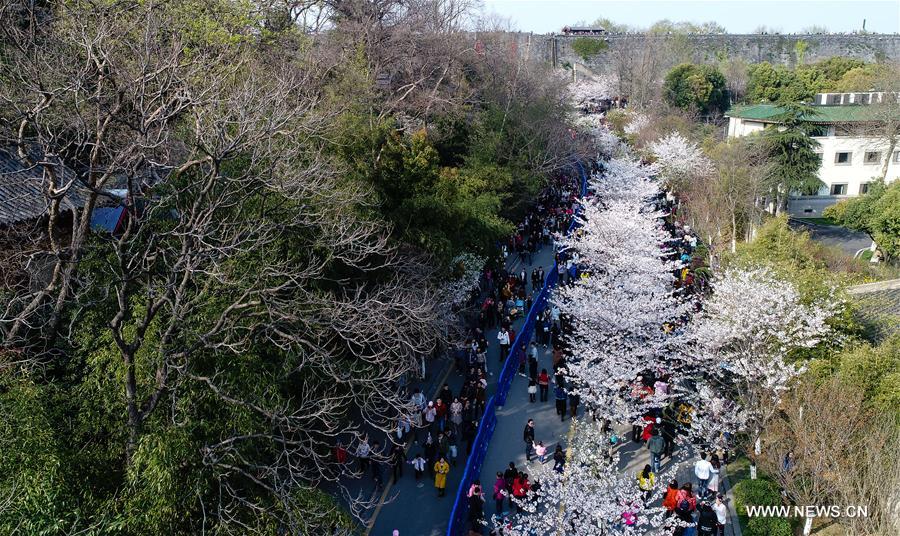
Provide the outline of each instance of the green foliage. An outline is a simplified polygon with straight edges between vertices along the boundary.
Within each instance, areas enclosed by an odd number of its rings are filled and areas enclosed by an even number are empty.
[[[773,164],[773,179],[787,192],[811,195],[816,193],[823,184],[818,176],[820,157],[815,151],[820,145],[809,133],[809,124],[801,118],[815,116],[813,107],[792,103],[782,103],[783,112],[776,119],[779,123],[778,127],[767,128],[763,137]]]
[[[755,517],[748,520],[746,529],[742,533],[748,536],[794,536],[794,531],[790,519],[775,517]]]
[[[790,101],[797,102],[810,100],[815,93],[797,76],[796,72],[782,65],[774,66],[767,62],[750,65],[748,70],[747,99],[751,102],[773,102]]]
[[[794,48],[795,60],[798,66],[804,64],[806,52],[807,52],[809,43],[803,40],[799,40],[795,42]]]
[[[742,480],[733,486],[734,506],[739,516],[747,516],[746,506],[774,506],[782,504],[782,499],[779,487],[776,483],[768,479],[762,477],[754,480],[748,479]]]
[[[852,229],[868,233],[888,257],[893,258],[900,256],[900,181],[895,181],[886,187],[880,180],[871,184],[868,193],[859,197],[842,201],[826,209],[823,215],[833,219],[838,223]]]
[[[866,403],[879,413],[889,415],[896,415],[896,408],[900,407],[900,333],[896,333],[877,345],[866,343],[857,343],[825,359],[814,361],[810,367],[810,373],[821,381],[836,375],[844,383],[858,387],[863,393]]]
[[[784,279],[795,284],[805,304],[831,299],[837,288],[837,297],[842,296],[844,286],[863,281],[862,276],[837,271],[832,264],[835,260],[831,251],[812,240],[807,232],[797,232],[790,229],[786,217],[771,218],[759,229],[753,241],[739,244],[736,256],[728,261],[743,266],[768,266]],[[861,335],[862,327],[854,319],[851,301],[843,300],[833,316],[828,322],[832,329],[844,336],[855,337]],[[826,355],[835,350],[842,336],[829,338],[825,343],[811,350],[805,350],[796,356],[806,359]]]
[[[724,111],[729,104],[725,78],[715,67],[708,65],[682,64],[672,69],[667,75],[663,87],[664,97],[669,105],[683,109],[700,111],[705,114]]]
[[[579,55],[582,59],[586,61],[608,48],[608,43],[600,39],[588,37],[578,37],[572,41],[571,46],[574,52]]]
[[[862,73],[848,74],[852,71],[863,68],[867,76],[875,70],[872,66],[858,59],[842,57],[833,57],[811,64],[802,64],[808,47],[805,41],[797,41],[794,51],[798,66],[794,69],[781,65],[774,66],[766,61],[751,65],[748,71],[747,100],[751,102],[809,102],[816,93],[834,91],[843,91],[842,87],[848,87],[858,82]],[[850,77],[844,80],[845,75]]]

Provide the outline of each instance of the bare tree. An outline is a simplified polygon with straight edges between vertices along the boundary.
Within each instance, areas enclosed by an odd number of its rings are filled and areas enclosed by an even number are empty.
[[[388,228],[359,216],[372,199],[366,190],[342,182],[340,172],[322,150],[331,117],[321,109],[320,72],[329,69],[314,56],[299,58],[275,46],[260,51],[252,38],[223,43],[216,37],[181,32],[170,5],[150,2],[68,3],[41,12],[30,2],[9,2],[1,12],[4,60],[0,73],[4,131],[23,159],[42,169],[50,208],[44,233],[52,266],[50,281],[34,290],[23,280],[8,290],[0,323],[4,348],[22,359],[4,359],[3,368],[25,374],[52,363],[63,352],[112,352],[116,357],[112,388],[124,396],[122,467],[139,472],[133,461],[147,433],[179,430],[184,422],[226,422],[195,438],[201,446],[185,464],[202,466],[209,487],[200,490],[193,532],[207,530],[207,520],[223,533],[269,533],[273,522],[293,533],[320,533],[330,512],[304,502],[303,491],[325,480],[336,481],[342,469],[330,454],[339,436],[350,442],[372,430],[391,430],[397,416],[411,410],[392,387],[441,340],[440,315],[427,264],[403,255],[388,243]],[[91,214],[113,186],[126,189],[128,219],[122,235],[98,237],[90,229]],[[85,207],[74,210],[72,226],[61,225],[60,199],[69,187],[87,191]],[[251,376],[234,372],[248,359],[256,365]],[[254,28],[237,28],[233,35],[252,35]]]
[[[799,384],[784,401],[777,416],[765,432],[764,440],[769,446],[761,463],[765,470],[776,478],[794,504],[858,506],[869,507],[868,516],[838,518],[848,534],[891,534],[895,532],[892,491],[896,489],[900,473],[900,464],[892,454],[900,439],[896,424],[884,416],[879,416],[866,406],[862,389],[835,378],[820,384],[809,378]],[[809,535],[813,518],[808,518],[803,531]]]

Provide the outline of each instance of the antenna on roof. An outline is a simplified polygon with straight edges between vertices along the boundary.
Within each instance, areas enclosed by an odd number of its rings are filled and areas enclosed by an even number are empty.
[[[862,26],[862,30],[865,31],[866,23],[866,19],[864,19],[863,22]]]

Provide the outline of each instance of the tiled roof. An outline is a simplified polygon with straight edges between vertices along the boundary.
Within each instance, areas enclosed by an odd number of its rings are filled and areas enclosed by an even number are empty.
[[[41,167],[28,167],[11,152],[0,148],[0,225],[7,225],[40,217],[48,212],[49,204],[46,194],[46,186]],[[86,190],[78,185],[72,185],[61,202],[61,210],[66,211],[85,206]],[[63,180],[70,180],[73,176],[69,170],[63,170]]]
[[[808,122],[821,124],[842,123],[868,122],[877,120],[877,109],[868,105],[835,105],[833,106],[811,106],[815,113],[803,118]],[[777,122],[775,118],[784,111],[780,106],[773,104],[758,104],[754,105],[742,105],[734,106],[725,113],[726,117],[732,117],[772,123]]]
[[[881,340],[900,329],[900,279],[878,283],[851,287],[848,291],[858,306],[858,312],[860,319],[866,327],[867,335],[874,340]]]

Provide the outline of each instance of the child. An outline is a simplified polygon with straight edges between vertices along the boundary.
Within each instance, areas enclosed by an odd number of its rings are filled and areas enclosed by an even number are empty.
[[[538,458],[541,464],[545,463],[546,454],[547,450],[542,441],[539,441],[535,444],[532,445]]]
[[[534,379],[530,379],[527,390],[529,396],[529,400],[532,404],[536,401],[537,385]]]

